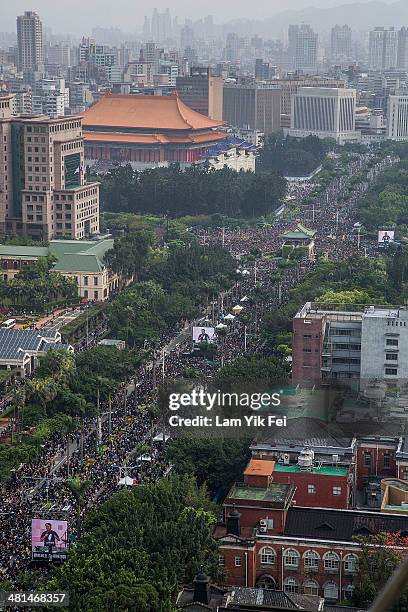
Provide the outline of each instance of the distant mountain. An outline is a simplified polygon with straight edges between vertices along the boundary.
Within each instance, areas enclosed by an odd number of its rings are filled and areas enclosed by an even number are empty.
[[[391,4],[375,0],[368,2],[358,2],[331,7],[321,8],[310,7],[300,10],[289,10],[278,13],[273,16],[262,21],[255,21],[239,20],[226,24],[223,29],[239,32],[243,34],[246,32],[257,33],[265,37],[280,36],[287,28],[289,24],[308,23],[316,30],[323,32],[331,29],[336,23],[340,25],[347,24],[355,31],[369,30],[377,26],[389,27],[394,26],[398,28],[404,25],[408,27],[408,0],[400,0]]]

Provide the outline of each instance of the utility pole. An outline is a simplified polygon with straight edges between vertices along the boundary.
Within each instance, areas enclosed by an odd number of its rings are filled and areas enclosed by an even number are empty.
[[[362,228],[358,227],[358,236],[357,247],[359,251],[360,248],[360,233],[361,229]]]
[[[109,395],[108,404],[108,433],[109,437],[111,435],[112,425],[112,404],[111,395]]]
[[[162,380],[166,379],[165,378],[165,349],[163,349],[162,356]]]
[[[315,205],[313,201],[312,206],[312,219],[314,223],[315,220]]]
[[[99,386],[98,384],[97,391],[97,446],[101,445],[102,441],[102,426],[100,412],[100,391]]]
[[[224,248],[225,244],[225,227],[223,227],[222,230],[222,245]]]
[[[244,329],[244,351],[246,354],[247,350],[247,327],[245,324]]]
[[[280,306],[282,299],[282,286],[281,282],[279,282],[278,289],[278,303]]]

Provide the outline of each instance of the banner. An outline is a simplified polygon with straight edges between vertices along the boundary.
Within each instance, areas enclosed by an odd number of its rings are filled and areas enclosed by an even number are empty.
[[[42,519],[34,518],[31,522],[31,537],[32,559],[59,560],[66,560],[68,549],[68,525],[67,521],[48,519]]]
[[[395,232],[392,230],[381,230],[379,231],[378,232],[378,244],[387,244],[389,243],[394,242],[394,236]]]

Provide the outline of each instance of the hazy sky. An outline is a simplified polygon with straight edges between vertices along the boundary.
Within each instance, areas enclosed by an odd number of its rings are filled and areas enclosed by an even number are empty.
[[[220,23],[238,18],[249,18],[260,19],[272,16],[276,13],[292,9],[300,9],[310,6],[324,8],[345,4],[357,1],[365,2],[370,0],[256,0],[252,2],[245,0],[208,0],[204,3],[194,2],[190,0],[152,0],[149,9],[147,3],[134,0],[33,0],[33,4],[28,0],[0,0],[0,31],[14,31],[16,15],[28,10],[34,10],[40,14],[45,27],[51,27],[54,33],[70,32],[79,35],[90,33],[93,26],[118,27],[127,32],[137,31],[145,13],[150,13],[154,5],[161,11],[169,6],[172,15],[178,15],[182,20],[186,17],[197,18],[212,14],[216,23]],[[390,4],[394,0],[381,0]]]

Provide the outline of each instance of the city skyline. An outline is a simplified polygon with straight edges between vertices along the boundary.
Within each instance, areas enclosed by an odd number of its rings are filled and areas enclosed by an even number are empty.
[[[388,9],[389,5],[404,11],[403,1],[384,0],[374,3],[370,0],[311,0],[289,0],[284,3],[279,0],[270,1],[260,0],[256,9],[243,3],[237,6],[230,1],[221,5],[212,0],[207,3],[205,10],[192,10],[192,5],[185,0],[177,0],[171,4],[166,0],[157,0],[152,7],[143,14],[135,9],[133,4],[128,0],[118,0],[114,7],[105,0],[89,0],[85,5],[79,0],[73,0],[69,7],[61,6],[57,14],[53,9],[53,3],[49,0],[36,0],[35,4],[21,0],[2,6],[1,32],[14,32],[16,15],[28,11],[34,11],[41,14],[44,24],[56,34],[82,35],[83,31],[91,31],[93,27],[118,28],[127,33],[133,33],[141,31],[143,24],[143,18],[146,13],[150,15],[154,8],[163,11],[169,8],[172,16],[177,16],[182,22],[186,19],[202,19],[208,15],[212,15],[216,23],[221,25],[243,20],[254,21],[267,19],[276,16],[289,19],[296,19],[296,13],[309,9],[324,13],[331,9],[335,10],[350,4],[373,4]],[[346,16],[351,28],[356,17]],[[79,33],[78,14],[81,16]],[[392,26],[391,22],[386,26]]]

